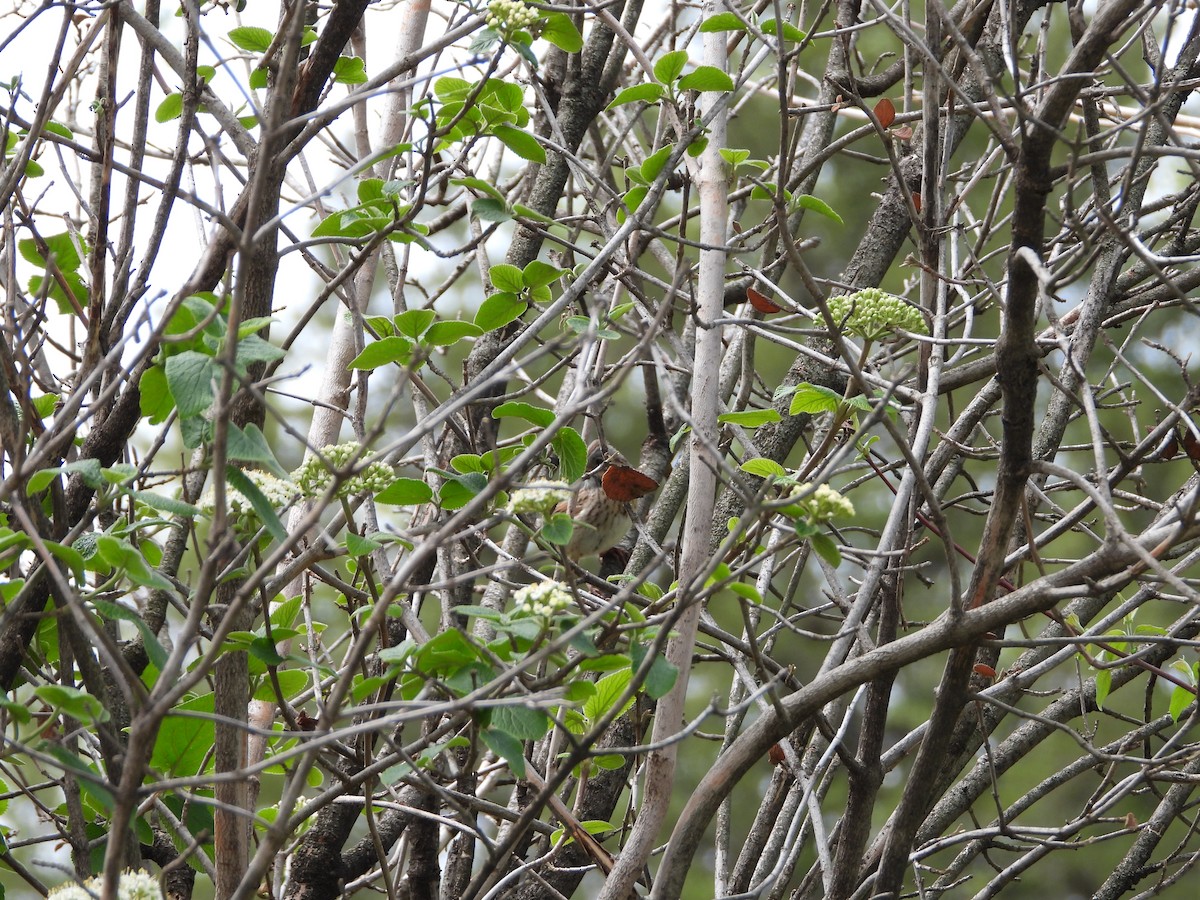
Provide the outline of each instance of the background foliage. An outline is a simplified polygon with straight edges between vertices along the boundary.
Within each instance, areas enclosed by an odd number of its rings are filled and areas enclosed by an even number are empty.
[[[1,20],[4,341],[0,345],[0,890],[24,897],[65,883],[104,897],[133,896],[126,868],[154,872],[166,897],[792,897],[1185,894],[1195,860],[1197,552],[1200,442],[1189,354],[1196,332],[1196,86],[1200,23],[1186,3],[804,3],[384,3],[13,4]],[[588,475],[592,441],[624,452],[657,489],[627,506],[636,523],[620,551],[577,563],[563,554],[578,523],[554,505]]]

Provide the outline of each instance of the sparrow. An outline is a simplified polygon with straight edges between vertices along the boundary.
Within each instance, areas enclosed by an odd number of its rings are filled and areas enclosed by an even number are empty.
[[[568,513],[576,522],[570,539],[564,549],[567,558],[576,563],[589,556],[601,556],[619,543],[632,526],[627,502],[611,498],[605,488],[605,476],[612,467],[633,472],[624,456],[616,450],[605,450],[598,439],[589,444],[586,468],[583,476],[572,488],[572,498],[558,503],[555,513]]]

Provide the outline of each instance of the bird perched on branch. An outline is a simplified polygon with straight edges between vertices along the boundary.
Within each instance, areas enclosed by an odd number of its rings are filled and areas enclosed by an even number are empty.
[[[628,502],[645,496],[658,487],[657,482],[631,466],[621,453],[613,449],[605,450],[598,439],[589,444],[586,470],[580,481],[574,486],[572,498],[559,504],[554,512],[569,514],[575,521],[575,527],[565,549],[566,556],[575,563],[589,556],[600,556],[618,544],[628,532],[632,524]]]

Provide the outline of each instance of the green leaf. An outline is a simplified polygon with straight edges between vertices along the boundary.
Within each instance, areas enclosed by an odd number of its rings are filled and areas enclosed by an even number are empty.
[[[391,336],[395,335],[395,328],[391,318],[386,316],[366,316],[363,321],[374,337],[379,338]]]
[[[826,387],[804,382],[796,386],[789,410],[789,414],[794,416],[802,413],[815,414],[836,411],[842,402],[842,395]]]
[[[375,497],[376,502],[392,505],[415,505],[428,502],[433,498],[432,488],[422,480],[411,478],[398,478]]]
[[[414,658],[418,670],[428,674],[442,675],[468,664],[479,660],[479,652],[463,633],[454,628],[440,633],[419,647]]]
[[[499,292],[518,293],[527,286],[521,268],[508,264],[496,264],[491,269],[489,275],[492,286]]]
[[[486,487],[487,477],[481,473],[475,473],[458,476],[443,483],[439,491],[439,501],[443,509],[450,510],[460,509],[473,499],[476,495]]]
[[[273,507],[256,484],[241,471],[229,465],[226,469],[226,476],[230,485],[236,489],[249,500],[260,522],[264,525],[271,536],[281,543],[287,540],[287,534]]]
[[[794,43],[800,43],[807,37],[806,33],[790,23],[774,19],[760,21],[759,26],[764,34],[776,35],[782,30],[782,40]]]
[[[29,477],[26,484],[26,493],[29,497],[35,495],[43,491],[63,473],[61,467],[53,467],[39,470]]]
[[[547,542],[556,546],[566,546],[570,541],[573,534],[575,525],[570,515],[563,513],[554,513],[546,518],[539,533]]]
[[[750,151],[743,149],[723,148],[718,151],[721,156],[730,167],[735,169],[749,158]]]
[[[550,226],[559,224],[555,219],[545,215],[533,209],[515,202],[512,207],[512,212],[516,215],[524,219]]]
[[[618,93],[613,101],[607,106],[608,110],[630,103],[641,102],[655,103],[662,99],[665,92],[663,85],[651,82],[646,82],[625,88]]]
[[[711,17],[707,17],[698,29],[702,33],[711,33],[729,31],[736,31],[747,32],[747,26],[737,15],[731,12],[724,12]]]
[[[15,720],[20,724],[26,724],[32,719],[32,714],[27,704],[10,699],[6,691],[0,691],[0,709],[2,709]]]
[[[432,325],[436,318],[436,314],[433,310],[425,309],[412,309],[404,312],[394,317],[394,326],[397,333],[416,340]]]
[[[53,415],[57,408],[61,399],[60,395],[52,393],[48,393],[33,398],[32,405],[35,413],[42,419],[46,419]]]
[[[648,696],[654,699],[658,699],[666,695],[673,688],[678,676],[678,668],[669,662],[663,654],[657,653],[652,661],[650,670],[644,682],[644,688]],[[650,648],[648,645],[636,644],[631,647],[631,670],[635,671],[641,666],[642,662]]]
[[[520,741],[503,731],[489,728],[482,731],[480,735],[485,744],[496,754],[507,761],[514,775],[518,778],[524,778],[526,773],[526,762],[523,755],[523,747]]]
[[[646,183],[652,182],[659,176],[675,149],[673,145],[669,144],[647,158],[640,167],[640,173]]]
[[[101,558],[114,567],[122,570],[136,584],[174,593],[174,586],[171,581],[151,567],[139,550],[126,540],[107,534],[102,534],[97,536],[97,548]]]
[[[540,37],[553,44],[568,53],[576,53],[583,49],[583,41],[579,31],[571,20],[566,14],[558,12],[552,12],[541,17],[542,28]]]
[[[833,567],[839,566],[842,558],[839,550],[835,542],[823,533],[815,533],[808,538],[813,548],[823,560]]]
[[[289,699],[301,693],[308,685],[308,675],[303,670],[281,670],[276,673],[283,699]],[[262,683],[254,692],[253,699],[270,702],[278,699],[273,685],[269,679],[264,679]]]
[[[568,271],[535,259],[529,262],[522,271],[523,282],[525,287],[534,289],[550,285]]]
[[[355,56],[342,56],[335,62],[333,71],[335,83],[352,85],[365,83],[368,79],[363,59]]]
[[[390,336],[367,345],[364,349],[348,366],[352,369],[373,370],[385,365],[396,363],[405,365],[411,360],[412,342],[403,337]]]
[[[251,424],[242,429],[230,424],[226,451],[229,459],[244,462],[258,463],[280,478],[287,479],[287,474],[276,458],[264,434],[257,425]]]
[[[730,76],[722,70],[712,66],[703,65],[678,80],[679,89],[706,92],[713,91],[728,92],[734,90],[734,84]]]
[[[763,603],[761,594],[753,584],[749,584],[738,582],[733,582],[726,586],[731,592],[740,597],[753,603],[759,604]]]
[[[828,204],[816,197],[808,194],[802,194],[795,197],[795,202],[799,207],[813,211],[834,221],[840,224],[844,224],[842,217],[835,211]]]
[[[472,214],[481,220],[493,222],[504,222],[512,219],[513,215],[503,200],[492,198],[482,198],[473,202],[471,206]]]
[[[269,48],[274,36],[270,31],[260,27],[245,26],[232,29],[228,35],[229,40],[240,49],[255,53],[263,53]]]
[[[491,130],[493,134],[522,159],[541,164],[546,162],[545,150],[533,135],[523,130],[507,125],[496,125]]]
[[[471,93],[474,85],[463,79],[451,76],[443,76],[434,83],[434,91],[436,96],[444,102],[463,99]]]
[[[52,744],[45,742],[42,746],[43,750],[53,756],[63,768],[76,774],[80,790],[84,797],[87,806],[91,806],[89,812],[109,817],[116,805],[115,799],[94,767],[86,764],[60,744]],[[98,828],[93,832],[89,826],[88,837],[99,837],[104,833]],[[92,868],[98,868],[96,857],[92,856]],[[101,854],[100,865],[103,861]]]
[[[551,718],[542,710],[515,704],[491,708],[489,727],[501,730],[521,740],[538,740],[548,732],[551,725]]]
[[[70,686],[55,684],[46,684],[34,689],[32,694],[59,712],[91,727],[110,720],[111,715],[102,702],[81,689]]]
[[[523,112],[524,94],[522,87],[514,82],[492,78],[486,81],[481,96],[481,101],[492,101],[504,110],[511,112]]]
[[[198,775],[206,758],[210,756],[214,740],[214,723],[211,716],[214,710],[213,694],[209,693],[181,702],[164,718],[157,734],[150,762],[151,768],[166,775],[177,777],[192,777]]]
[[[262,362],[271,362],[281,358],[285,355],[283,351],[257,335],[252,334],[238,340],[235,359],[240,374],[245,375],[248,366]]]
[[[83,581],[86,566],[84,557],[77,549],[44,538],[43,542],[48,551],[57,559],[67,564],[78,581]]]
[[[1195,701],[1196,697],[1195,693],[1181,686],[1175,686],[1172,691],[1170,700],[1169,709],[1170,714],[1173,720],[1177,722],[1181,716]]]
[[[683,71],[689,58],[685,50],[677,50],[665,54],[654,63],[654,75],[658,82],[667,84],[675,80]]]
[[[497,200],[503,202],[505,198],[501,191],[494,185],[482,179],[471,177],[464,177],[451,179],[452,184],[466,187],[479,192],[484,193]]]
[[[514,293],[506,292],[501,292],[492,295],[484,300],[474,318],[474,323],[485,332],[489,332],[500,329],[519,318],[528,309],[528,304]]]
[[[486,472],[481,456],[477,454],[460,454],[453,457],[450,462],[452,468],[457,472],[461,474]]]
[[[181,93],[172,93],[167,96],[158,106],[155,111],[155,121],[161,124],[175,119],[181,117],[183,106],[183,98]]]
[[[67,463],[61,467],[63,472],[69,474],[79,474],[88,486],[95,489],[100,489],[105,484],[104,471],[100,464],[100,460],[93,458],[86,458]]]
[[[601,820],[588,820],[577,823],[589,834],[596,835],[617,830],[617,826],[609,822]],[[569,844],[574,838],[569,835],[564,827],[553,831],[550,840],[551,845],[556,845],[566,837],[565,844]],[[621,762],[618,766],[606,768],[618,768],[624,763],[624,758],[618,755],[607,754],[606,757],[614,757]]]
[[[349,555],[354,556],[365,556],[385,546],[382,542],[350,532],[345,535],[345,546]]]
[[[260,317],[252,317],[241,322],[238,327],[238,335],[239,341],[243,341],[254,335],[259,331],[267,327],[275,321],[275,318],[270,316],[262,316]]]
[[[51,258],[62,273],[72,272],[80,268],[81,260],[74,238],[68,233],[42,237],[47,251],[45,257],[38,248],[38,242],[31,238],[18,241],[18,248],[21,256],[29,263],[42,268],[47,267],[47,257]],[[88,251],[85,245],[84,252]]]
[[[248,651],[251,656],[268,666],[277,666],[284,662],[285,658],[279,654],[274,641],[264,636],[255,638],[248,647]]]
[[[621,668],[600,679],[596,684],[596,694],[584,702],[583,713],[590,723],[595,723],[611,709],[627,688],[631,680],[633,672],[632,668]],[[632,706],[635,699],[631,696],[617,714],[622,714]]]
[[[200,514],[200,509],[195,506],[174,498],[165,496],[151,491],[136,490],[129,492],[138,502],[158,511],[182,517],[194,517]]]
[[[385,196],[383,188],[384,182],[382,178],[369,177],[361,179],[358,183],[356,190],[356,195],[361,205],[372,201],[381,199]]]
[[[645,186],[637,186],[626,192],[623,198],[624,207],[618,209],[617,214],[618,222],[624,223],[626,216],[626,206],[630,212],[636,211],[649,192]]]
[[[593,325],[593,320],[586,316],[571,316],[566,319],[567,326],[577,334],[582,335],[590,331]],[[598,327],[594,333],[596,338],[603,340],[618,340],[621,336],[619,332],[605,327]]]
[[[1096,671],[1095,680],[1095,687],[1097,708],[1103,708],[1105,701],[1111,690],[1112,674],[1112,669],[1100,669]]]
[[[587,447],[583,439],[573,427],[565,427],[558,432],[552,440],[552,445],[559,458],[560,472],[561,478],[568,483],[572,483],[580,479],[586,470],[587,454]]]
[[[718,418],[718,422],[732,424],[749,428],[757,428],[767,424],[781,421],[781,417],[775,409],[765,409],[761,410],[751,410],[721,414]]]
[[[537,426],[544,428],[552,424],[555,418],[555,413],[551,410],[518,401],[510,401],[497,406],[492,412],[493,418],[516,417],[522,418]]]
[[[185,418],[202,414],[210,408],[215,398],[214,381],[220,377],[220,370],[212,357],[193,351],[184,352],[167,358],[165,365],[166,380],[180,415]]]
[[[169,655],[154,633],[138,612],[115,603],[99,599],[92,599],[98,612],[107,619],[127,621],[133,624],[143,639],[143,645],[152,664],[160,670],[165,666]]]
[[[738,467],[749,474],[762,478],[773,477],[787,477],[787,470],[779,463],[766,458],[755,458],[744,462]]]

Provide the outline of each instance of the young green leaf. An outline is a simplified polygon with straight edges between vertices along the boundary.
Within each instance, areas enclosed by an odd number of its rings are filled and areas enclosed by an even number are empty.
[[[651,82],[647,82],[628,87],[620,91],[606,109],[611,110],[622,105],[639,102],[655,103],[662,99],[665,92],[663,85]]]
[[[730,76],[722,70],[712,66],[703,65],[698,67],[692,72],[679,79],[678,84],[679,88],[684,90],[729,92],[734,90],[734,84]]]
[[[683,71],[688,59],[688,53],[682,49],[664,54],[654,65],[654,75],[658,82],[664,85],[674,81]]]
[[[840,224],[844,224],[842,217],[835,211],[828,204],[816,197],[808,194],[802,194],[795,197],[795,202],[799,207],[813,211],[834,221]]]
[[[500,292],[489,297],[481,304],[473,322],[486,333],[502,328],[518,318],[526,311],[528,304],[511,292]]]

